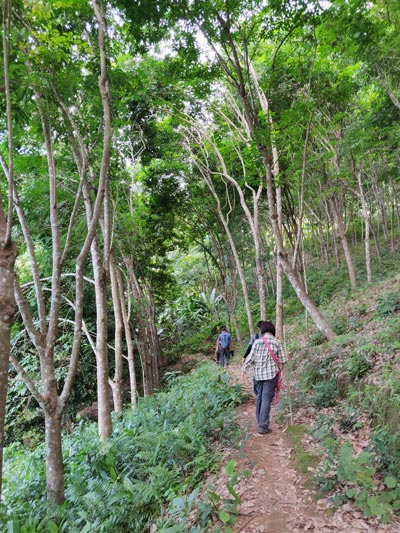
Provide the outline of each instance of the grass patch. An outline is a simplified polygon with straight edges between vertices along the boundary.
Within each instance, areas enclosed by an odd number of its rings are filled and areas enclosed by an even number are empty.
[[[313,483],[309,468],[315,468],[319,462],[319,457],[305,450],[302,443],[302,439],[307,432],[306,428],[302,425],[294,425],[288,427],[286,433],[288,436],[293,452],[291,459],[296,469],[307,476],[307,486]]]

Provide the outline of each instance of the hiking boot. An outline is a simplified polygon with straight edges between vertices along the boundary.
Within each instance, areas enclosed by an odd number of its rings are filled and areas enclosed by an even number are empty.
[[[272,431],[270,428],[262,429],[261,427],[258,431],[259,434],[267,434],[272,433]]]

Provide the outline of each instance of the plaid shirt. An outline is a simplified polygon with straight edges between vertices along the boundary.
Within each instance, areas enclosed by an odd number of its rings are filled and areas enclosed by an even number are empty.
[[[245,372],[251,364],[253,367],[254,379],[257,381],[262,381],[274,378],[278,372],[278,369],[262,339],[259,339],[254,342],[250,353],[245,360],[242,367],[242,371]],[[273,351],[276,355],[279,362],[282,365],[288,361],[283,349],[282,345],[270,332],[263,335]]]

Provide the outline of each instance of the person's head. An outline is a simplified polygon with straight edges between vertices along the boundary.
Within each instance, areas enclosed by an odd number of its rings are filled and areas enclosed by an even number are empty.
[[[260,328],[261,334],[270,333],[274,336],[275,336],[275,325],[270,321],[261,321],[260,326]]]
[[[221,334],[222,332],[227,331],[225,326],[221,326],[220,329]]]
[[[263,321],[258,321],[257,324],[257,328],[260,329],[262,322]]]

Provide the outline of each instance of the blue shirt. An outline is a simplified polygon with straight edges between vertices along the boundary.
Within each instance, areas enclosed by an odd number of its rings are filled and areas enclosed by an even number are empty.
[[[227,331],[223,332],[218,336],[218,341],[221,347],[223,348],[227,348],[229,345],[231,341],[231,336]]]

